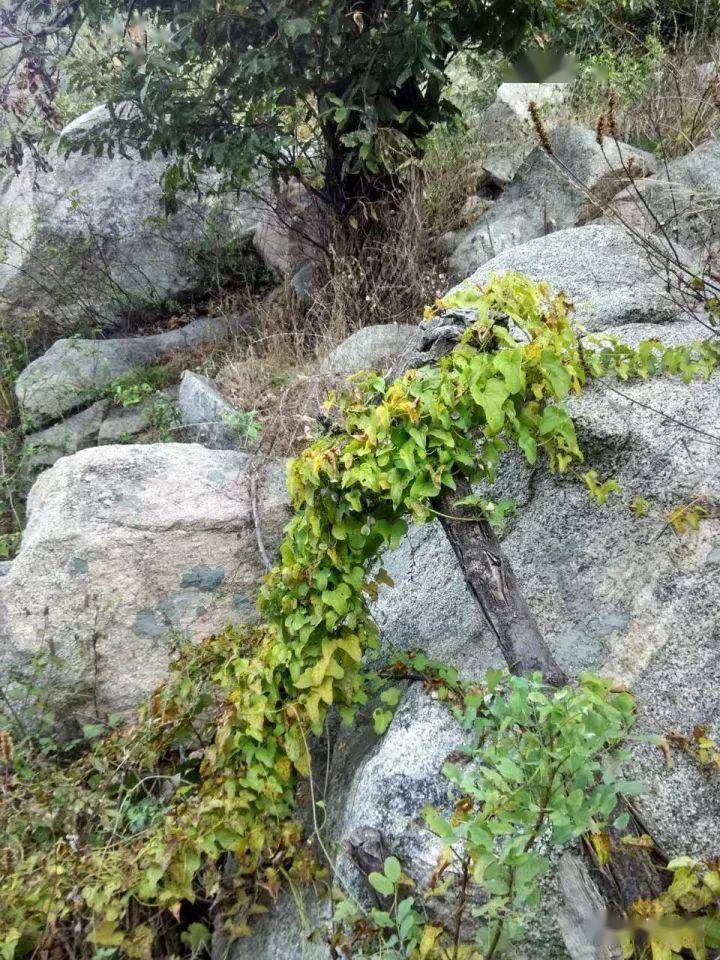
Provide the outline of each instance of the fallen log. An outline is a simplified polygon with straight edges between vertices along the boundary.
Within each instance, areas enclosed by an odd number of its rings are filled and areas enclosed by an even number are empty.
[[[457,478],[457,491],[439,498],[440,520],[459,563],[467,584],[496,639],[510,671],[517,674],[539,670],[548,684],[559,686],[568,682],[567,676],[553,656],[521,591],[516,575],[503,551],[496,533],[487,521],[474,515],[472,507],[457,506],[457,500],[465,499],[472,491],[464,478]],[[609,845],[607,862],[601,863],[590,838],[585,838],[583,846],[592,863],[594,876],[610,911],[619,922],[636,900],[656,898],[665,887],[661,871],[668,861],[657,847],[652,851],[622,842],[621,836],[641,836],[649,834],[634,809],[621,800],[612,818],[623,812],[629,813],[629,822],[622,832],[611,826],[606,832]]]

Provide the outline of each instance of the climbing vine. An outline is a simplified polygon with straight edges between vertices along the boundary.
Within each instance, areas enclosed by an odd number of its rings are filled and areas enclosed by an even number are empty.
[[[153,695],[136,725],[91,736],[91,745],[38,743],[32,732],[5,734],[0,773],[0,958],[11,960],[57,949],[79,957],[107,947],[130,959],[149,957],[159,937],[177,946],[164,952],[181,952],[184,937],[202,938],[192,905],[225,900],[232,905],[232,935],[243,933],[264,892],[277,890],[282,877],[310,878],[315,870],[294,815],[298,780],[309,775],[308,737],[321,733],[331,707],[348,723],[369,698],[363,656],[379,643],[366,603],[388,579],[375,563],[384,551],[398,545],[410,521],[423,522],[434,517],[433,502],[461,474],[474,483],[491,486],[502,457],[513,446],[532,464],[544,456],[551,470],[562,473],[584,460],[565,401],[596,377],[707,376],[716,368],[720,351],[713,342],[667,348],[652,340],[631,349],[608,337],[582,338],[566,299],[512,272],[484,287],[464,286],[431,309],[428,316],[449,308],[474,311],[474,320],[455,349],[438,363],[410,371],[389,385],[373,373],[357,379],[344,396],[329,398],[335,424],[290,465],[288,484],[294,515],[287,528],[278,566],[266,577],[258,602],[265,623],[253,628],[234,628],[206,641],[175,664],[169,681]],[[594,475],[585,481],[595,496],[602,485]],[[230,853],[235,867],[225,874],[221,864]],[[492,512],[496,505],[480,498],[477,507]]]

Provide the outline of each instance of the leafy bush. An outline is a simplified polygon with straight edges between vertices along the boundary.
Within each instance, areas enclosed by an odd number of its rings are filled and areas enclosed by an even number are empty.
[[[356,904],[344,900],[335,911],[335,920],[344,930],[346,943],[351,930],[364,920],[369,926],[373,947],[365,953],[391,958],[457,956],[463,927],[473,916],[475,952],[465,944],[463,955],[485,960],[514,950],[523,934],[523,921],[540,904],[540,879],[549,870],[548,845],[563,845],[586,832],[599,835],[613,816],[619,795],[640,793],[642,785],[620,778],[620,765],[625,756],[620,747],[634,724],[634,699],[626,693],[611,693],[612,682],[584,676],[576,688],[548,689],[539,675],[512,678],[506,671],[489,670],[483,682],[445,682],[446,696],[468,737],[455,762],[446,764],[443,772],[455,788],[456,805],[450,819],[429,806],[424,813],[427,825],[446,845],[425,897],[412,890],[413,884],[393,857],[386,859],[383,873],[370,873],[369,882],[384,899],[381,907],[364,914]],[[445,896],[456,906],[450,930],[426,920],[436,898]],[[615,823],[621,829],[627,822],[627,813]]]
[[[582,57],[635,44],[641,45],[654,34],[663,42],[675,41],[687,34],[712,33],[716,28],[720,6],[717,0],[589,0],[579,3],[568,3],[563,0],[543,0],[541,17],[543,41],[567,52],[573,52]]]
[[[118,37],[111,49],[100,51],[90,71],[85,60],[77,63],[75,86],[94,87],[100,99],[118,108],[104,129],[97,128],[67,145],[72,149],[102,149],[103,144],[139,146],[144,156],[159,150],[176,157],[165,179],[169,193],[207,167],[217,167],[235,183],[243,181],[260,158],[280,175],[310,182],[334,212],[345,215],[360,201],[379,198],[373,185],[395,175],[408,155],[417,155],[433,124],[450,116],[454,107],[443,98],[448,61],[467,44],[486,49],[513,46],[523,34],[532,5],[498,0],[488,4],[475,0],[455,4],[440,0],[409,5],[398,0],[358,6],[345,0],[328,8],[326,4],[280,0],[270,6],[253,0],[235,9],[209,7],[198,0],[183,5],[181,10],[153,0],[140,5],[114,0],[104,4],[68,1],[58,10],[35,5],[26,28],[30,38],[18,51],[21,62],[46,76],[47,34],[71,37],[81,22],[98,29],[115,20]],[[12,10],[2,30],[11,36],[28,12]],[[314,137],[323,147],[316,161],[307,146]],[[48,81],[37,94],[47,99],[51,85]]]

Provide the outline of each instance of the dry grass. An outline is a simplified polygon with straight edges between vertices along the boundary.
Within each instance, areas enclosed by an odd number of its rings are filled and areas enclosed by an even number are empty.
[[[578,83],[569,106],[569,119],[587,126],[594,126],[600,113],[606,109],[607,91],[612,89],[617,97],[616,119],[619,139],[670,158],[688,153],[718,130],[720,115],[720,48],[714,48],[694,37],[686,37],[673,47],[664,50],[651,44],[644,50],[617,55],[607,80],[593,79]],[[698,70],[698,63],[714,62],[717,68],[711,76],[704,76]]]
[[[266,455],[285,456],[296,454],[307,445],[308,440],[317,432],[317,419],[322,410],[322,404],[328,393],[338,382],[332,378],[320,375],[310,363],[305,366],[290,366],[281,358],[247,356],[236,360],[229,358],[219,372],[219,381],[225,395],[239,409],[255,412],[263,428],[256,449]]]
[[[457,230],[468,225],[464,222],[463,210],[468,198],[475,195],[487,145],[483,143],[474,127],[463,128],[452,126],[438,129],[432,139],[423,163],[424,183],[422,206],[423,229],[431,236],[439,236],[446,232]]]
[[[288,284],[257,303],[253,311],[253,336],[246,341],[238,339],[216,362],[215,374],[224,393],[239,410],[256,410],[263,427],[260,450],[277,455],[289,455],[303,446],[315,425],[326,393],[338,385],[337,380],[318,373],[318,361],[359,328],[374,324],[419,322],[425,305],[445,291],[447,277],[429,255],[425,229],[421,218],[419,181],[414,181],[409,194],[363,210],[359,215],[366,217],[361,230],[342,230],[337,224],[324,222],[318,249],[313,261],[315,281],[311,305],[302,310]]]

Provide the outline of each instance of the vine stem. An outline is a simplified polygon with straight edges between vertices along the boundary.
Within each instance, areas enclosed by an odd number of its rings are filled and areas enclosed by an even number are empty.
[[[462,920],[464,914],[467,898],[467,890],[469,879],[469,862],[467,858],[464,858],[462,864],[462,875],[458,907],[455,916],[455,926],[453,940],[453,949],[452,960],[457,960],[459,951],[460,943]]]
[[[523,854],[529,853],[537,841],[545,819],[548,805],[552,796],[554,783],[562,763],[554,768],[546,789],[545,796],[530,834],[523,848]],[[504,927],[507,911],[499,920],[487,954],[483,960],[491,960],[497,950]],[[508,903],[510,903],[514,890],[516,875],[516,868],[512,867],[508,887]],[[551,738],[548,750],[552,750],[553,742]]]

